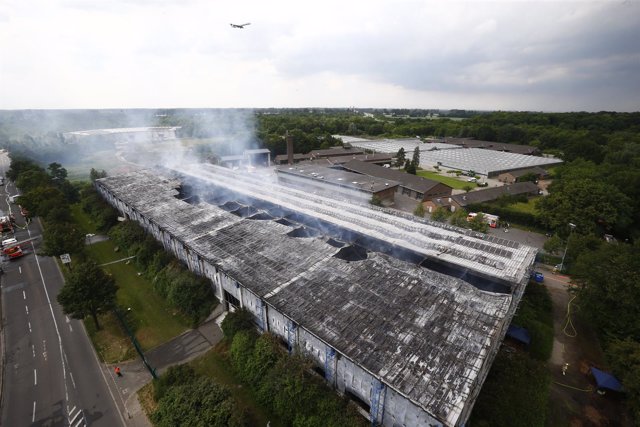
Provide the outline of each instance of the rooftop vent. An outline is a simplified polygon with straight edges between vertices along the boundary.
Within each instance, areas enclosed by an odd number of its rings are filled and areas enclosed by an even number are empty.
[[[356,245],[350,245],[340,249],[333,257],[344,260],[348,262],[355,261],[361,261],[367,259],[367,251],[363,247]]]

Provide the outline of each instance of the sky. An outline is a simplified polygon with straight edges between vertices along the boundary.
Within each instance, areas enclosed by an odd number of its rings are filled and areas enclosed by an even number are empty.
[[[99,108],[236,108],[299,107],[421,108],[538,111],[640,111],[640,0],[613,1],[483,1],[325,0],[321,1],[233,0],[0,0],[0,109]],[[251,23],[243,29],[231,28],[230,23]]]

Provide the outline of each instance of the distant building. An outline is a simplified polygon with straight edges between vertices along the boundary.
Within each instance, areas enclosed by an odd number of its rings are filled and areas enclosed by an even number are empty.
[[[98,139],[113,142],[132,142],[145,143],[172,140],[176,139],[176,131],[181,127],[146,127],[97,129],[68,132],[63,134],[65,141],[70,142],[79,142],[84,139]]]
[[[519,182],[522,177],[532,174],[538,179],[546,179],[549,175],[547,171],[539,167],[533,167],[535,168],[530,168],[515,170],[503,173],[498,176],[498,180],[505,183],[512,184],[516,182]]]
[[[300,164],[296,166],[280,166],[276,170],[280,184],[301,188],[313,193],[335,196],[337,192],[342,195],[344,199],[366,203],[370,202],[375,195],[384,204],[393,204],[394,195],[400,183],[387,179],[372,177],[315,164]]]
[[[335,147],[331,147],[333,148],[326,149],[312,150],[309,154],[311,157],[311,159],[327,158],[332,157],[336,157],[352,155],[356,155],[365,154],[364,150],[355,148]]]
[[[271,166],[270,150],[266,149],[246,149],[242,154],[222,156],[220,158],[220,164],[225,167],[229,168],[247,166],[256,166],[267,167]]]
[[[540,151],[537,147],[526,145],[503,143],[488,141],[478,140],[471,138],[431,138],[427,141],[431,142],[456,145],[466,148],[476,148],[527,155],[541,155]]]
[[[454,211],[459,208],[463,208],[469,205],[493,201],[505,195],[512,196],[524,195],[529,196],[538,196],[540,191],[536,184],[532,182],[521,182],[519,183],[489,188],[451,196],[451,211]]]
[[[303,161],[310,160],[312,155],[308,154],[295,153],[294,155],[293,153],[293,159],[294,163],[297,163]],[[283,165],[288,163],[288,156],[287,154],[283,154],[281,155],[277,155],[274,159],[274,163],[277,165]]]
[[[445,184],[432,180],[399,171],[394,169],[386,168],[377,165],[355,160],[353,160],[343,165],[343,169],[372,177],[390,180],[399,182],[398,193],[402,194],[420,201],[430,200],[434,198],[451,196],[452,188]]]

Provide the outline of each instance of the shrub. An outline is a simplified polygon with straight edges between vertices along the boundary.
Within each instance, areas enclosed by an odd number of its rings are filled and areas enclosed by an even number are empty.
[[[188,384],[192,382],[196,379],[196,371],[189,365],[184,364],[170,367],[167,371],[153,382],[154,397],[157,402],[164,397],[169,388],[180,385]]]
[[[221,328],[226,339],[232,340],[238,331],[250,331],[255,330],[255,326],[252,314],[247,310],[243,308],[232,313],[228,313],[221,324]]]

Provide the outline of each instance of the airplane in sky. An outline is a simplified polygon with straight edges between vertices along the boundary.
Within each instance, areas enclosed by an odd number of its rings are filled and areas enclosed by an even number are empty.
[[[250,25],[250,23],[240,24],[234,24],[232,23],[229,25],[233,28],[244,29],[245,26]]]

